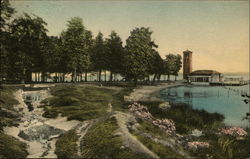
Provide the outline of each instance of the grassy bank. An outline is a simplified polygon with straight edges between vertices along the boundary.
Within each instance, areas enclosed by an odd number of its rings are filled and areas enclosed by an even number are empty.
[[[113,116],[112,118],[108,118],[104,120],[98,122],[92,126],[83,139],[81,143],[82,157],[87,158],[143,158],[143,156],[139,156],[141,155],[135,153],[131,150],[123,145],[122,137],[118,135],[115,135],[115,133],[118,128],[117,122],[115,118]]]
[[[0,89],[0,116],[1,120],[0,121],[0,130],[2,130],[4,126],[12,126],[17,125],[18,121],[19,115],[15,109],[14,111],[14,105],[18,104],[18,101],[14,98],[13,94],[15,90],[14,88],[8,87],[4,87]]]
[[[73,119],[82,121],[99,117],[107,112],[108,104],[112,99],[112,95],[113,91],[109,89],[98,87],[91,86],[87,86],[65,85],[59,85],[59,86],[52,87],[50,92],[54,96],[43,101],[45,104],[44,108],[45,112],[43,116],[50,118],[55,118],[58,114],[62,114],[62,116],[66,116],[69,120],[73,120]]]
[[[177,133],[184,134],[190,133],[192,130],[197,129],[207,131],[216,130],[221,126],[224,119],[224,116],[220,114],[216,113],[210,113],[204,110],[193,109],[192,107],[184,104],[174,105],[176,104],[171,104],[171,107],[165,110],[159,108],[159,104],[162,102],[143,102],[142,104],[146,105],[148,107],[149,111],[154,117],[161,118],[165,118],[172,119],[175,123]]]
[[[210,144],[209,148],[195,151],[189,151],[191,155],[196,157],[200,159],[208,158],[215,159],[236,159],[234,158],[243,159],[249,157],[250,137],[248,130],[248,136],[240,139],[235,137],[224,135],[218,135],[218,129],[224,126],[223,122],[224,116],[217,113],[209,113],[204,110],[200,110],[194,109],[187,105],[171,105],[171,107],[165,110],[159,108],[160,102],[146,102],[142,103],[147,106],[150,112],[154,117],[161,118],[165,118],[172,119],[175,123],[176,127],[176,131],[184,136],[190,134],[192,130],[197,129],[201,130],[204,134],[202,136],[194,138],[190,138],[189,141],[197,141],[206,142]],[[152,124],[148,123],[144,121],[140,121],[140,129],[146,132],[157,135],[162,136],[160,132],[153,128]],[[146,145],[150,146],[149,148],[153,150],[154,143],[148,139],[139,135],[138,138]],[[162,152],[161,148],[157,151]]]
[[[105,114],[108,108],[108,104],[111,103],[114,110],[125,110],[127,105],[124,101],[124,95],[128,95],[132,90],[132,88],[122,88],[119,90],[114,90],[102,87],[90,86],[65,85],[64,85],[57,85],[59,86],[52,87],[50,92],[54,96],[43,101],[45,113],[43,115],[44,117],[53,118],[57,117],[58,114],[62,114],[62,116],[66,116],[69,120],[73,120],[73,119],[82,121],[85,120],[97,118]]]
[[[25,158],[28,154],[28,152],[26,150],[26,145],[15,138],[9,135],[7,135],[2,132],[0,132],[0,158]]]
[[[184,157],[180,155],[175,152],[170,148],[159,143],[157,143],[146,137],[139,135],[135,136],[147,147],[152,151],[157,154],[160,158],[164,159],[165,158],[178,159],[182,159],[182,158],[184,159]]]
[[[23,158],[27,156],[26,145],[13,137],[5,134],[3,132],[3,127],[8,126],[17,126],[18,124],[20,115],[18,113],[14,108],[14,105],[18,104],[18,101],[14,98],[13,94],[16,89],[11,87],[2,87],[4,88],[0,88],[0,94],[1,92],[0,99],[0,148],[0,158],[4,157],[5,158]]]
[[[78,141],[78,137],[74,130],[71,130],[60,136],[56,143],[56,147],[55,154],[56,154],[58,158],[78,158],[79,156],[77,154],[77,146],[76,142]]]

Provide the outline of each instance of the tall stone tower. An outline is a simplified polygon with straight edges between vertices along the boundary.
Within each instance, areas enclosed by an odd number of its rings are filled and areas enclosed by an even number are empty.
[[[183,52],[183,79],[186,79],[187,81],[189,73],[192,72],[192,52],[188,50],[187,50]]]

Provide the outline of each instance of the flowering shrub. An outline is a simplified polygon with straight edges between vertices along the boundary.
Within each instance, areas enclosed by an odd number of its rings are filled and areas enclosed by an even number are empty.
[[[187,145],[188,149],[194,150],[206,148],[209,148],[209,143],[205,142],[202,142],[195,141],[191,142],[188,142]]]
[[[173,121],[169,119],[155,119],[148,110],[147,107],[144,106],[138,103],[134,103],[128,106],[130,111],[132,112],[139,117],[145,119],[149,120],[152,124],[164,130],[165,132],[170,133],[174,132],[176,130],[175,125]]]
[[[153,119],[153,117],[149,111],[148,111],[147,107],[144,106],[138,103],[134,103],[128,106],[130,111],[134,113],[139,117],[146,119]]]
[[[223,134],[235,137],[245,137],[247,134],[247,132],[243,129],[239,127],[231,127],[229,128],[223,128],[219,129],[220,133]]]

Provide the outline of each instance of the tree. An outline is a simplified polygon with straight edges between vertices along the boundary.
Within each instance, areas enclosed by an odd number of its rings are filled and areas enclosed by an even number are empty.
[[[9,57],[9,48],[11,45],[10,40],[9,21],[11,17],[15,12],[14,8],[10,7],[10,5],[9,0],[1,0],[0,10],[1,10],[0,15],[1,13],[0,20],[0,60],[0,81],[7,77],[9,60],[8,55]]]
[[[152,65],[152,74],[154,74],[153,81],[152,79],[152,84],[154,84],[155,80],[158,76],[159,79],[162,73],[163,75],[164,71],[164,64],[163,60],[157,51],[155,51],[153,60]]]
[[[88,44],[90,36],[90,31],[87,31],[83,25],[82,19],[78,17],[74,17],[69,20],[67,25],[68,27],[66,31],[62,33],[61,37],[62,41],[62,52],[66,54],[67,64],[66,63],[67,69],[67,71],[72,72],[72,82],[76,82],[77,78],[76,80],[77,73],[82,73],[83,71],[88,69],[90,65],[90,56],[89,52],[90,48],[89,44]]]
[[[93,46],[91,58],[93,65],[94,70],[97,70],[98,72],[98,81],[101,81],[101,74],[102,70],[109,68],[107,66],[108,60],[107,47],[103,39],[103,34],[100,32],[99,32],[95,39],[94,46]]]
[[[10,59],[11,63],[10,63],[12,75],[9,76],[13,77],[17,79],[21,79],[22,83],[23,83],[25,79],[26,82],[31,82],[32,78],[31,76],[32,72],[39,70],[42,66],[43,65],[41,61],[42,57],[42,43],[47,36],[46,33],[47,32],[46,25],[46,21],[45,23],[41,17],[35,16],[32,17],[25,13],[24,14],[24,15],[18,18],[13,20],[12,24],[10,25],[11,35],[11,40],[12,46],[10,50]]]
[[[174,67],[173,72],[174,77],[175,75],[175,81],[176,81],[178,74],[178,73],[180,70],[182,66],[182,59],[181,55],[177,54],[175,57]]]
[[[151,38],[152,32],[147,28],[142,27],[140,28],[135,28],[135,29],[131,31],[131,34],[126,41],[125,51],[124,58],[124,70],[123,74],[127,80],[134,80],[135,85],[137,85],[138,78],[139,79],[143,79],[148,76],[149,76],[151,68],[151,64],[153,57],[153,48],[157,46],[154,43]]]
[[[168,77],[167,81],[168,80],[170,80],[170,75],[173,74],[175,67],[175,60],[176,58],[174,54],[168,54],[167,56],[166,54],[165,63],[166,61],[165,66],[165,73]]]
[[[122,41],[120,37],[119,37],[115,31],[112,31],[108,38],[106,39],[107,47],[107,60],[108,60],[107,64],[107,68],[110,72],[110,81],[112,81],[113,77],[113,73],[120,73],[122,68],[122,56],[123,50]]]

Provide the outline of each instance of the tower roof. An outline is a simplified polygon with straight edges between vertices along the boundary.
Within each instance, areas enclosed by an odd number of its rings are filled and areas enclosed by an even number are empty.
[[[191,53],[193,52],[187,49],[186,51],[183,51],[183,53]]]

